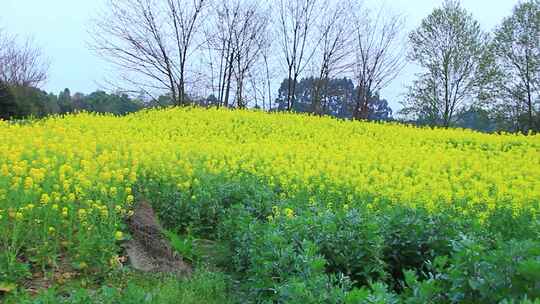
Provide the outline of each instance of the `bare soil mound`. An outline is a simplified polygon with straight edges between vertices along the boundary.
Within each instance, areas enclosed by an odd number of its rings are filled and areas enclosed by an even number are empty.
[[[186,276],[190,275],[192,270],[190,266],[183,261],[182,257],[175,253],[168,241],[164,237],[162,233],[162,228],[158,222],[156,215],[150,204],[146,202],[141,202],[134,211],[134,215],[130,219],[128,223],[132,239],[125,244],[125,248],[130,261],[134,268],[146,272],[164,272],[175,273]]]

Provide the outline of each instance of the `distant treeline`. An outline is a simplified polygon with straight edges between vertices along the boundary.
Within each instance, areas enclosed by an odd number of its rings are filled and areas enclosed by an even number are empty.
[[[33,87],[9,86],[0,82],[0,119],[19,119],[29,117],[43,117],[48,115],[73,113],[83,111],[124,115],[146,108],[175,105],[172,97],[168,95],[162,95],[152,101],[143,94],[136,98],[124,93],[109,93],[99,90],[89,94],[73,93],[67,88],[57,94],[49,93]],[[322,115],[326,115],[344,119],[353,119],[353,114],[355,102],[354,96],[358,93],[358,88],[354,86],[353,81],[347,78],[336,79],[332,78],[328,80],[325,91],[324,101],[322,105]],[[512,129],[504,118],[496,119],[486,110],[476,106],[471,106],[458,111],[454,127],[467,128],[485,132],[492,132]],[[313,83],[320,80],[311,77],[302,79],[296,84],[295,95],[299,97],[292,110],[295,112],[316,114],[313,108]],[[387,101],[377,93],[371,97],[369,111],[368,120],[377,121],[400,121],[393,116],[394,112]],[[211,95],[205,98],[187,97],[189,104],[204,107],[216,107],[221,106],[215,96]],[[278,96],[275,102],[276,106],[273,111],[286,111],[287,80],[283,80],[278,92]],[[418,125],[430,125],[430,120],[420,117],[415,120],[401,121]]]
[[[124,93],[107,93],[99,90],[89,94],[76,93],[72,94],[70,90],[66,89],[57,94],[46,92],[37,88],[20,86],[10,86],[0,84],[0,117],[4,119],[15,119],[27,117],[42,117],[53,114],[63,114],[84,111],[100,113],[110,113],[118,115],[122,115],[134,112],[144,108],[175,105],[174,98],[168,94],[162,95],[154,99],[148,99],[142,92],[139,97],[132,97]],[[323,100],[320,113],[313,109],[313,84],[321,80],[311,77],[302,79],[295,85],[295,94],[298,98],[291,111],[302,113],[310,113],[346,119],[352,119],[355,103],[355,96],[359,92],[350,78],[329,79],[325,87]],[[371,97],[369,111],[368,120],[385,121],[393,120],[393,111],[390,107],[388,101],[376,93]],[[222,106],[214,94],[204,98],[197,98],[187,95],[186,100],[187,104],[206,107],[218,107]],[[278,91],[278,96],[274,102],[275,106],[274,111],[287,111],[287,85],[288,81],[284,79]],[[256,103],[255,108],[260,108]]]
[[[145,105],[142,100],[131,98],[125,94],[110,94],[103,91],[97,91],[87,95],[80,93],[71,94],[70,90],[66,89],[58,94],[48,93],[37,88],[20,86],[10,86],[0,83],[0,118],[5,119],[18,119],[28,117],[42,117],[54,114],[63,114],[75,112],[85,111],[101,113],[110,113],[121,115],[137,111],[145,107]]]

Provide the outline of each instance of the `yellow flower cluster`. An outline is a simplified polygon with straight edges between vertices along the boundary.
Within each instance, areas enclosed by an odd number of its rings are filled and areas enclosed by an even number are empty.
[[[476,214],[480,220],[497,208],[510,208],[514,213],[529,212],[536,214],[540,208],[540,136],[504,135],[489,135],[463,130],[426,129],[394,124],[363,123],[289,114],[265,114],[254,111],[183,109],[146,110],[123,117],[82,113],[63,117],[53,117],[29,124],[0,123],[0,226],[4,236],[0,238],[0,246],[11,242],[13,233],[25,229],[16,242],[26,242],[26,249],[46,240],[66,244],[81,244],[106,232],[112,243],[124,238],[119,226],[123,217],[131,215],[134,198],[132,187],[154,182],[158,176],[183,192],[204,183],[195,172],[232,178],[243,175],[256,176],[272,187],[279,187],[282,198],[304,195],[308,204],[323,204],[329,208],[353,208],[355,204],[365,204],[370,208],[399,204],[426,208],[434,212],[450,208],[464,214]],[[278,211],[285,217],[298,216],[292,207]]]

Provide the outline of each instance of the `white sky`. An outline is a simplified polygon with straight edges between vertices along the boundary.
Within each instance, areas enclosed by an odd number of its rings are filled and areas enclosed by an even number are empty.
[[[100,88],[99,84],[109,75],[106,65],[103,60],[95,56],[87,47],[89,36],[87,32],[90,21],[104,5],[104,0],[0,0],[0,26],[12,33],[33,37],[51,60],[50,78],[43,89],[56,93],[67,87],[73,91],[88,93]],[[506,16],[510,15],[513,7],[519,0],[462,0],[462,5],[477,18],[485,30],[491,30]],[[435,7],[440,6],[443,0],[388,0],[384,2],[387,7],[406,16],[406,33],[420,24],[422,18],[428,15]],[[410,65],[405,68],[400,76],[386,89],[382,92],[382,96],[390,101],[393,109],[397,110],[405,88],[412,80],[418,69]],[[377,5],[383,1],[377,0],[366,0],[369,5]]]

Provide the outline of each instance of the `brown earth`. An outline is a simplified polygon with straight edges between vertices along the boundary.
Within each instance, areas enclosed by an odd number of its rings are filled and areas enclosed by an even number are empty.
[[[174,251],[169,243],[164,237],[162,233],[162,228],[158,221],[155,213],[150,204],[144,201],[139,203],[128,223],[129,229],[132,239],[124,245],[131,264],[135,269],[146,272],[162,272],[175,273],[182,275],[189,276],[192,271],[191,266],[184,262],[182,258]]]

